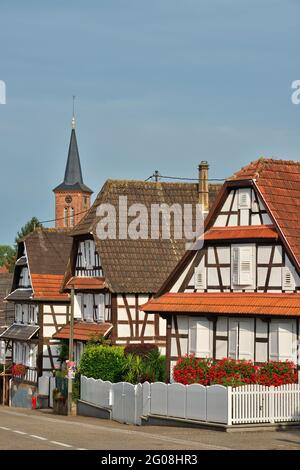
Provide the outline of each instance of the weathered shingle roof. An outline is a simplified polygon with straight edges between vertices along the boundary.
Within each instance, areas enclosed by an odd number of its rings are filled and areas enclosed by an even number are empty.
[[[250,163],[232,176],[229,180],[237,180],[246,179],[253,180],[264,201],[283,236],[286,240],[295,259],[300,267],[300,219],[299,215],[300,207],[300,162],[262,158]]]
[[[165,203],[169,205],[178,204],[182,207],[186,204],[192,204],[195,208],[198,198],[198,184],[111,180],[107,180],[90,210],[72,232],[72,236],[80,236],[88,234],[93,234],[101,260],[106,282],[112,292],[152,293],[156,292],[164,280],[172,270],[185,251],[185,239],[153,239],[149,238],[145,240],[140,239],[136,240],[129,239],[99,240],[96,233],[96,229],[99,218],[95,215],[99,204],[109,203],[116,208],[117,222],[117,228],[119,223],[118,204],[120,196],[126,196],[128,207],[135,203],[142,204],[147,208],[149,215],[151,211],[151,205]],[[213,185],[210,196],[211,201],[215,198],[218,185]],[[128,223],[132,220],[128,217]]]

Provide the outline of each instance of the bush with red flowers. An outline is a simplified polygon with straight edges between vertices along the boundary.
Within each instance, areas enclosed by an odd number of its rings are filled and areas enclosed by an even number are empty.
[[[193,355],[188,355],[178,359],[176,364],[173,369],[173,376],[175,381],[184,385],[198,383],[204,385],[221,384],[225,386],[232,386],[234,387],[247,384],[257,384],[269,386],[279,386],[284,384],[297,383],[298,377],[293,363],[288,361],[284,362],[273,362],[265,363],[259,366],[253,364],[253,362],[248,360],[237,360],[230,358],[224,358],[221,360],[215,360],[207,358],[197,358]]]
[[[21,364],[14,364],[12,368],[12,376],[15,377],[23,377],[26,373],[26,369],[27,369],[25,365]]]

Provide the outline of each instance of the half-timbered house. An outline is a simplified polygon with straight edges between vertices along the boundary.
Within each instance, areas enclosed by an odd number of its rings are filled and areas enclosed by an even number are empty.
[[[243,168],[225,182],[206,220],[202,247],[195,251],[191,250],[186,253],[162,287],[155,298],[142,307],[145,314],[158,313],[167,321],[167,351],[169,376],[178,357],[188,354],[194,354],[198,357],[249,359],[258,363],[271,360],[291,360],[298,364],[298,354],[300,303],[300,220],[299,216],[300,198],[300,163],[273,159],[260,159]]]
[[[22,383],[28,385],[29,390],[35,389],[39,375],[51,375],[53,370],[59,367],[58,356],[58,341],[53,340],[52,336],[63,325],[68,322],[69,302],[68,294],[60,292],[71,248],[71,240],[66,231],[53,229],[37,229],[18,243],[17,259],[15,265],[11,291],[6,300],[14,305],[14,323],[1,334],[0,339],[5,341],[12,351],[12,364],[23,364],[26,368],[26,374]]]
[[[203,203],[204,208],[214,199],[220,186],[208,184],[207,174],[208,166],[206,161],[199,166],[200,184],[107,180],[90,210],[87,214],[72,232],[73,244],[70,261],[66,275],[64,288],[68,293],[73,288],[75,292],[74,312],[75,324],[74,329],[75,351],[75,359],[78,360],[86,342],[94,335],[112,339],[112,344],[123,345],[130,343],[155,343],[161,350],[165,350],[166,331],[165,322],[159,315],[144,314],[139,307],[151,298],[185,252],[185,239],[174,239],[172,229],[170,239],[148,239],[121,237],[102,239],[97,236],[97,225],[99,221],[96,210],[102,205],[108,204],[116,208],[116,226],[120,227],[119,198],[127,198],[126,204],[131,207],[135,204],[142,204],[150,214],[152,205],[165,203],[169,205],[176,204],[181,208],[186,204]],[[69,325],[65,325],[54,337],[67,340],[69,336]],[[128,225],[134,217],[128,216]]]

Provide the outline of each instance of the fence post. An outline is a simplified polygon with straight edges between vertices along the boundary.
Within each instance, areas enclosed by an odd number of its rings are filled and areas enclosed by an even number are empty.
[[[229,386],[227,388],[227,425],[231,426],[232,424],[232,388],[233,387]]]
[[[270,390],[266,393],[269,393],[269,415],[270,423],[274,423],[274,411],[275,413],[274,403],[275,399],[274,386],[270,386],[269,389]]]

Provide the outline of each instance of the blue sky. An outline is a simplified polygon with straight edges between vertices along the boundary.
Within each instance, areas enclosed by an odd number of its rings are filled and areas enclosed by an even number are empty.
[[[17,230],[34,215],[43,220],[54,218],[54,197],[51,190],[63,179],[70,133],[72,95],[76,94],[77,135],[85,182],[97,192],[107,178],[124,178],[145,179],[157,169],[163,174],[196,178],[198,161],[205,159],[210,162],[210,177],[225,178],[240,167],[261,156],[271,156],[299,160],[300,150],[300,107],[291,103],[291,82],[300,78],[299,56],[300,4],[298,0],[157,0],[43,0],[0,0],[0,78],[7,84],[7,105],[0,105],[0,157],[1,165],[0,210],[1,218],[0,243],[12,243]]]

